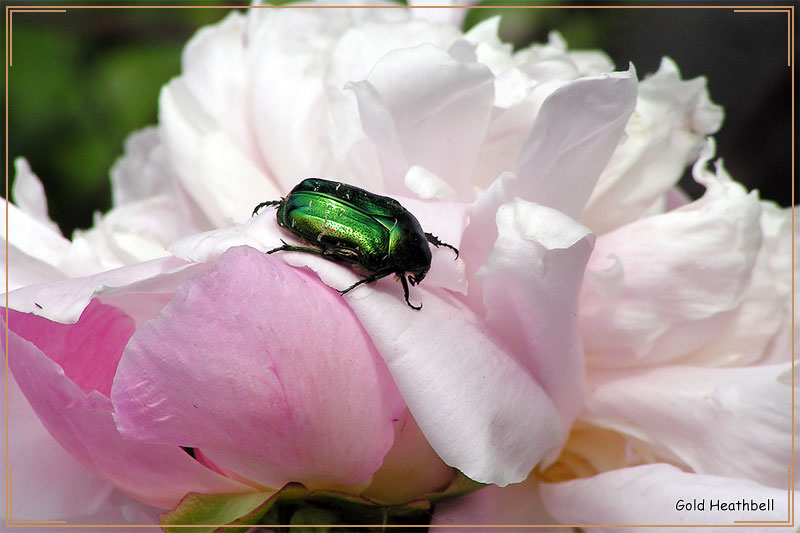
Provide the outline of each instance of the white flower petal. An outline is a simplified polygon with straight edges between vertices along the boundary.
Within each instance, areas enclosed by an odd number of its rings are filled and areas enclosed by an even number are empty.
[[[704,143],[704,136],[718,130],[722,120],[722,109],[710,102],[705,78],[700,77],[685,81],[680,79],[680,74],[674,62],[664,57],[657,73],[640,82],[636,109],[626,127],[626,136],[617,148],[608,165],[601,175],[581,221],[599,233],[604,233],[640,218],[652,204],[680,179],[686,166],[696,158]]]
[[[536,381],[518,361],[487,335],[481,322],[461,304],[440,289],[426,290],[423,285],[414,292],[425,305],[420,312],[409,309],[396,286],[389,290],[380,289],[394,281],[385,280],[367,298],[345,297],[387,363],[397,386],[424,435],[444,462],[457,468],[476,481],[501,485],[522,481],[546,453],[558,445],[562,430],[558,415],[551,400]]]
[[[60,232],[50,224],[45,224],[13,204],[5,202],[0,202],[0,213],[3,221],[8,220],[8,228],[3,231],[3,236],[7,237],[9,245],[18,249],[24,254],[56,267],[68,251],[70,245],[68,240],[63,237]]]
[[[437,175],[418,165],[410,167],[404,178],[404,185],[411,191],[415,193],[424,200],[434,198],[440,200],[453,200],[457,198],[457,193],[446,181],[441,179]]]
[[[280,192],[275,185],[233,141],[214,119],[205,111],[182,79],[175,79],[162,89],[159,108],[160,134],[170,154],[170,161],[183,187],[204,212],[212,224],[220,227],[228,218],[238,221],[246,220],[260,199],[280,198]]]
[[[495,16],[480,22],[468,30],[463,36],[464,40],[474,45],[477,61],[488,66],[496,76],[513,67],[514,63],[512,55],[513,47],[510,43],[503,43],[499,38],[500,16]]]
[[[510,104],[508,108],[503,107],[501,101],[496,103],[486,136],[481,146],[475,166],[473,178],[473,185],[487,189],[496,178],[513,167],[537,114],[538,107],[532,98],[512,97],[521,101]],[[534,84],[530,80],[518,71],[511,71],[497,79],[498,92],[503,88],[503,81],[513,76],[524,78],[507,84],[527,93],[525,84]],[[495,99],[500,100],[504,95],[500,92]]]
[[[188,221],[185,213],[172,197],[157,196],[140,201],[126,203],[113,209],[103,216],[96,215],[93,227],[87,231],[76,230],[73,236],[73,248],[69,256],[62,263],[62,268],[70,272],[78,272],[82,263],[87,259],[79,251],[82,247],[90,250],[92,255],[106,270],[162,257],[168,256],[167,247],[173,242],[183,236],[193,234],[196,230]]]
[[[585,418],[592,423],[644,439],[657,448],[664,449],[697,473],[746,478],[768,486],[786,487],[787,469],[791,462],[792,388],[779,380],[790,371],[790,364],[780,365],[721,369],[689,367],[667,367],[645,370],[621,370],[597,371],[590,374]]]
[[[265,252],[275,248],[281,246],[281,238],[290,241],[294,238],[278,226],[276,221],[274,209],[265,208],[257,216],[251,217],[246,223],[188,236],[173,243],[170,247],[170,252],[177,257],[197,263],[213,261],[220,257],[228,248],[245,245]]]
[[[637,85],[632,65],[629,71],[611,73],[600,77],[579,79],[560,88],[548,96],[538,115],[515,166],[517,177],[514,194],[535,202],[557,209],[574,218],[579,217],[602,170],[608,161],[621,136],[635,104]]]
[[[594,278],[594,282],[585,284],[581,297],[580,316],[583,343],[589,363],[605,366],[657,363],[672,360],[688,354],[710,340],[731,317],[731,312],[739,306],[750,280],[753,266],[761,241],[759,218],[761,211],[757,197],[721,174],[717,177],[701,176],[708,189],[701,199],[668,213],[639,220],[599,237],[589,264],[587,279]],[[620,262],[622,280],[611,281],[612,285],[624,284],[622,293],[606,290],[605,283],[595,276],[595,272],[607,269],[612,257]]]
[[[540,485],[540,495],[546,510],[561,523],[578,524],[638,525],[641,527],[626,527],[620,531],[653,531],[648,525],[727,525],[734,531],[735,521],[786,521],[790,518],[787,506],[788,491],[764,486],[749,480],[687,473],[667,464],[652,464],[606,472],[592,477],[557,483]],[[712,502],[736,503],[743,500],[754,500],[756,504],[774,502],[774,510],[731,511],[711,508]],[[704,510],[676,510],[676,504],[680,503],[704,502]],[[751,526],[748,531],[774,531],[768,526],[758,528]],[[721,530],[717,527],[699,528],[691,530],[713,532]]]
[[[409,12],[401,9],[380,9],[376,11],[392,15],[392,21],[369,22],[349,28],[335,43],[324,76],[327,110],[326,123],[327,137],[326,142],[333,153],[333,161],[326,171],[333,176],[375,192],[385,192],[375,145],[369,139],[363,129],[358,110],[358,103],[355,92],[347,89],[349,83],[366,79],[374,65],[392,50],[410,48],[427,42],[445,50],[460,35],[455,28],[418,20],[399,24],[395,22],[409,19]]]
[[[463,245],[460,250],[466,261],[466,273],[470,289],[466,300],[472,309],[481,315],[485,314],[482,289],[475,276],[476,272],[486,261],[498,237],[498,230],[496,222],[496,215],[500,206],[514,199],[509,193],[510,183],[517,179],[512,173],[503,173],[493,182],[488,189],[482,192],[471,206],[469,224],[465,230],[463,237]]]
[[[451,245],[460,250],[463,234],[469,218],[469,206],[458,202],[426,202],[413,198],[408,198],[396,196],[397,200],[416,217],[424,231],[438,237],[440,241]],[[453,251],[445,247],[436,247],[431,244],[432,260],[430,269],[424,280],[424,286],[429,288],[440,287],[454,292],[467,293],[467,284],[464,260],[456,257]]]
[[[122,268],[104,272],[91,276],[24,287],[9,293],[8,296],[9,308],[24,312],[35,314],[56,322],[67,323],[75,323],[93,296],[112,291],[116,288],[167,273],[180,271],[190,265],[178,258],[170,257],[145,262]]]
[[[335,15],[330,28],[322,28],[315,10],[282,10],[266,9],[269,13],[251,15],[248,67],[252,75],[248,89],[251,102],[250,111],[257,119],[253,126],[260,153],[281,190],[288,191],[304,176],[323,174],[327,154],[324,107],[323,77],[326,63],[320,56],[327,54],[320,48],[332,46],[336,35],[341,31],[342,21]],[[302,32],[296,32],[299,23],[305,27]],[[261,19],[259,24],[254,23],[257,17]]]
[[[112,186],[113,204],[118,206],[131,202],[144,200],[151,197],[165,195],[175,195],[174,174],[168,162],[168,157],[156,127],[149,127],[131,134],[125,141],[125,153],[114,164],[110,172]]]
[[[42,183],[32,171],[28,162],[25,158],[17,158],[14,163],[16,174],[11,193],[15,205],[24,213],[33,218],[54,233],[61,235],[59,227],[49,218],[46,195]]]
[[[408,3],[414,18],[427,20],[441,23],[447,27],[460,27],[467,13],[466,7],[473,5],[478,2],[471,0],[410,0]],[[425,8],[425,6],[438,6],[438,8]],[[441,6],[449,6],[444,8]]]
[[[584,393],[585,367],[578,334],[577,307],[584,268],[592,249],[594,237],[588,230],[561,212],[516,198],[515,202],[502,205],[497,212],[498,238],[486,262],[475,275],[482,284],[488,324],[543,386],[559,411],[566,432],[580,409]]]
[[[8,258],[6,252],[5,240],[0,237],[0,268],[5,269],[7,264],[9,275],[8,281],[9,292],[30,285],[55,281],[66,277],[62,271],[46,262],[28,255],[11,245],[8,246]]]
[[[762,245],[756,258],[750,283],[744,292],[742,304],[736,309],[732,318],[717,334],[715,338],[681,362],[696,365],[723,365],[772,364],[789,361],[791,357],[791,348],[787,346],[780,350],[775,342],[781,335],[791,331],[791,267],[791,253],[792,239],[791,212],[790,208],[782,209],[771,203],[761,202],[761,218],[760,225],[763,235]]]
[[[0,256],[4,266],[8,263],[9,291],[32,284],[58,280],[66,276],[62,269],[62,262],[70,252],[70,242],[62,236],[58,228],[53,225],[42,222],[9,202],[0,202],[0,220],[9,222],[7,228],[3,228],[0,238]],[[9,257],[5,256],[7,242]]]
[[[580,75],[585,76],[597,76],[610,71],[614,70],[615,66],[613,60],[604,52],[597,50],[578,50],[568,52],[567,55],[573,62],[576,66]]]
[[[366,80],[349,85],[355,90],[363,128],[378,149],[387,193],[404,194],[403,178],[412,165],[422,166],[449,183],[462,199],[472,197],[469,181],[475,163],[477,151],[485,136],[494,97],[493,76],[486,66],[475,63],[458,63],[446,52],[429,44],[423,44],[413,48],[393,50],[375,65]]]
[[[227,17],[216,25],[204,27],[195,34],[184,49],[182,56],[182,79],[206,114],[211,116],[239,150],[264,173],[268,173],[268,168],[261,158],[254,136],[256,114],[251,112],[250,103],[252,96],[248,75],[252,72],[248,63],[249,38],[245,15],[232,10]]]
[[[351,29],[358,32],[384,22],[408,20],[408,13],[400,9],[250,9],[248,15],[249,70],[252,74],[249,91],[251,102],[250,113],[259,118],[254,125],[255,137],[264,160],[283,191],[287,191],[303,177],[314,175],[338,179],[381,192],[374,185],[380,183],[375,151],[366,141],[360,127],[353,94],[344,89],[346,82],[364,79],[369,69],[380,56],[370,56],[377,42],[361,47],[342,44]],[[358,2],[359,6],[374,5],[384,8],[385,2]],[[388,36],[394,26],[385,25],[384,36]],[[315,5],[342,5],[329,2],[319,2]]]

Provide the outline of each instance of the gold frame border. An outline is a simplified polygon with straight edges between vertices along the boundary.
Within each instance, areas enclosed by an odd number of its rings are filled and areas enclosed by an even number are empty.
[[[381,527],[389,529],[401,527],[410,528],[447,528],[454,527],[477,528],[493,528],[598,527],[649,527],[656,528],[671,527],[675,528],[708,527],[779,527],[794,526],[794,493],[792,486],[794,467],[795,433],[794,429],[795,370],[794,335],[795,313],[794,299],[795,241],[794,226],[795,164],[795,76],[793,43],[794,39],[794,5],[759,6],[709,5],[654,5],[646,6],[626,5],[520,6],[514,5],[492,6],[402,6],[335,5],[317,6],[288,4],[277,6],[213,6],[141,5],[57,5],[38,8],[32,5],[6,5],[5,117],[5,230],[6,273],[5,280],[5,452],[6,514],[5,525],[9,527],[35,527],[134,528],[163,527],[151,524],[117,525],[105,524],[99,525],[69,524],[65,521],[14,521],[11,515],[12,505],[12,471],[9,462],[9,380],[8,345],[8,242],[9,165],[8,142],[8,83],[9,69],[13,64],[12,34],[14,13],[66,13],[68,9],[317,9],[344,8],[425,9],[645,9],[731,9],[735,13],[785,13],[787,17],[787,65],[791,70],[791,170],[792,274],[792,299],[791,322],[792,356],[791,379],[792,394],[791,417],[792,436],[791,441],[792,458],[788,471],[788,516],[786,521],[735,521],[731,524],[696,525],[676,524],[559,524],[537,525],[388,525],[278,525],[269,527],[306,527],[353,528]],[[201,525],[168,525],[172,528],[197,527],[234,527],[249,528],[253,525],[231,526],[225,524]]]

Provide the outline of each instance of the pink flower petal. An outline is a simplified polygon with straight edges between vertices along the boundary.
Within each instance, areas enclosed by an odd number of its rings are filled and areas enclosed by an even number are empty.
[[[606,472],[595,476],[558,483],[540,485],[540,496],[547,511],[561,523],[568,524],[672,525],[701,525],[710,524],[734,526],[734,521],[786,521],[789,516],[787,505],[787,490],[767,487],[750,480],[688,473],[666,464],[651,464]],[[743,511],[712,509],[711,502],[735,503],[743,500],[764,503],[774,502],[774,510],[757,510]],[[676,510],[676,504],[681,503],[704,502],[704,510]],[[636,532],[646,528],[634,528]],[[774,531],[765,527],[762,531]],[[746,458],[736,453],[735,457]]]
[[[156,316],[172,297],[182,282],[210,269],[214,265],[206,263],[197,263],[189,265],[182,269],[132,283],[122,287],[105,290],[96,299],[102,303],[110,305],[122,311],[136,323],[137,327]]]
[[[202,465],[177,446],[155,445],[122,439],[112,419],[111,401],[95,391],[87,395],[65,375],[61,367],[30,342],[10,330],[8,337],[8,351],[9,365],[20,388],[41,421],[57,442],[73,456],[101,476],[111,481],[120,489],[146,503],[163,508],[173,507],[187,492],[219,493],[248,491],[252,488],[221,476]]]
[[[351,85],[357,95],[363,128],[376,146],[380,159],[387,192],[397,194],[407,192],[402,180],[411,166],[418,165],[432,172],[452,186],[461,198],[471,198],[470,180],[480,145],[485,135],[493,105],[494,91],[493,76],[486,66],[476,63],[458,63],[446,52],[429,44],[422,44],[413,48],[396,49],[390,52],[374,66],[366,80]]]
[[[196,447],[218,466],[273,488],[296,480],[312,487],[353,488],[369,482],[393,441],[392,421],[401,413],[403,404],[379,356],[339,296],[311,275],[284,266],[282,262],[250,248],[238,247],[223,254],[212,271],[186,282],[157,318],[141,326],[128,345],[119,366],[112,393],[119,430],[127,436],[154,442]]]
[[[109,525],[124,526],[125,533],[151,533],[156,530],[154,526],[160,523],[159,516],[164,510],[141,502],[119,490],[114,490],[101,508],[91,514],[72,517],[67,524],[73,526],[65,531],[76,531],[75,525],[84,525],[94,526],[88,531],[103,530],[103,525],[107,530]],[[54,528],[43,529],[40,533],[52,533]],[[145,527],[131,527],[135,525],[141,525]]]
[[[83,312],[76,324],[62,324],[29,314],[9,310],[8,323],[9,328],[22,338],[32,343],[62,369],[66,377],[81,388],[88,395],[93,389],[108,397],[111,389],[111,385],[122,350],[135,329],[135,322],[116,308],[102,304],[96,300],[92,300]]]
[[[791,441],[792,389],[779,379],[790,371],[790,364],[783,365],[717,369],[713,368],[667,367],[648,370],[613,370],[591,373],[590,392],[585,405],[585,418],[598,426],[610,428],[655,443],[697,473],[746,478],[768,486],[786,487],[786,468],[792,462]]]
[[[711,154],[707,153],[695,167],[695,174],[709,189],[701,199],[664,214],[642,219],[599,237],[589,263],[589,270],[581,297],[580,315],[583,345],[590,363],[605,366],[660,363],[686,355],[714,337],[731,317],[731,313],[741,304],[744,292],[750,281],[753,267],[761,242],[760,216],[761,209],[756,195],[750,194],[723,174],[708,176],[700,170]],[[612,261],[618,261],[617,270],[604,272]]]
[[[478,270],[476,277],[482,284],[488,324],[543,387],[558,409],[564,431],[568,430],[581,407],[584,394],[585,374],[583,352],[579,341],[577,316],[578,300],[585,265],[593,247],[594,237],[589,230],[558,211],[519,199],[502,206],[497,211],[498,238],[486,263]]]
[[[373,477],[372,484],[364,491],[363,496],[391,503],[405,503],[424,494],[444,489],[453,479],[456,473],[454,469],[445,465],[428,443],[408,410],[406,410],[395,423],[395,438],[393,446],[386,455],[380,468]]]
[[[29,405],[12,375],[9,380],[8,401],[9,430],[8,435],[8,463],[12,471],[11,517],[14,521],[35,520],[62,520],[83,515],[90,515],[105,507],[114,486],[90,470],[65,451],[47,431]],[[0,390],[2,397],[6,398],[5,390]],[[5,445],[0,453],[5,458]],[[3,380],[0,384],[0,389],[5,389]],[[0,489],[5,494],[5,482]]]

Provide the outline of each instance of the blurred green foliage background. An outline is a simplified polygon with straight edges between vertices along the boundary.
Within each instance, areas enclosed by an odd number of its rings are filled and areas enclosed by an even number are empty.
[[[15,13],[13,20],[13,61],[8,80],[8,113],[9,179],[13,179],[13,159],[24,155],[45,185],[51,214],[68,237],[75,228],[90,227],[93,212],[110,208],[109,168],[121,154],[127,134],[156,122],[159,88],[180,72],[181,49],[198,28],[222,19],[230,9],[207,8],[161,9],[73,9],[63,13]],[[717,137],[719,154],[734,177],[784,205],[790,204],[791,146],[790,70],[787,66],[787,16],[779,14],[734,14],[732,10],[696,9],[471,9],[464,23],[468,27],[489,16],[502,14],[501,37],[518,47],[546,40],[548,31],[559,30],[573,49],[600,49],[607,52],[622,70],[633,60],[640,77],[655,71],[664,54],[676,60],[685,78],[707,75],[712,99],[726,108],[726,121]],[[190,5],[241,7],[245,2],[197,1]],[[687,177],[681,183],[695,196],[703,191]],[[488,0],[479,5],[512,5],[508,0]],[[26,5],[43,7],[47,5],[31,1]]]
[[[9,155],[12,162],[18,156],[25,156],[45,186],[51,218],[57,221],[67,237],[75,227],[89,228],[93,211],[110,208],[111,199],[108,172],[115,159],[122,154],[124,140],[131,132],[157,122],[158,97],[161,86],[180,73],[181,49],[197,29],[225,17],[228,9],[70,9],[65,12],[15,13],[13,20],[13,65],[9,70],[8,90],[9,114]],[[30,2],[31,6],[44,7],[42,3]],[[215,5],[208,1],[195,4]],[[10,164],[11,179],[15,172]]]

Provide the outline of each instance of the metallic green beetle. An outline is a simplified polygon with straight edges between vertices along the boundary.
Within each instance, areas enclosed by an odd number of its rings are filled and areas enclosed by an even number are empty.
[[[359,285],[371,283],[395,273],[402,284],[407,304],[418,311],[423,305],[415,306],[409,302],[409,289],[406,279],[413,286],[421,282],[430,268],[432,256],[428,243],[449,248],[455,252],[457,259],[459,253],[456,248],[423,231],[417,219],[396,200],[375,194],[351,185],[315,178],[307,178],[291,190],[288,196],[279,200],[262,202],[254,208],[253,216],[264,206],[278,206],[277,215],[278,224],[310,245],[306,247],[289,245],[282,240],[283,245],[267,252],[293,251],[309,253],[347,262],[366,277],[339,293],[345,294]]]

